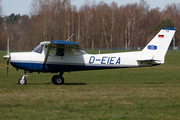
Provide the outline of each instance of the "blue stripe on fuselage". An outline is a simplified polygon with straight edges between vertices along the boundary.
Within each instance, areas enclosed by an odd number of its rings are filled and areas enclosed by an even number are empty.
[[[33,71],[38,72],[57,72],[66,71],[64,72],[73,71],[88,70],[103,69],[117,68],[117,66],[103,66],[95,65],[89,66],[85,66],[85,64],[71,64],[73,63],[69,64],[46,64],[45,69],[41,67],[44,65],[41,63],[35,63],[19,62],[11,62],[11,65],[16,68],[21,69],[28,71],[35,72]]]
[[[45,69],[42,67],[44,65],[41,63],[29,63],[15,62],[11,62],[11,65],[16,68],[21,69],[23,69],[29,71],[45,72],[59,72],[63,70],[64,71],[71,71],[84,70],[86,67],[83,65],[71,65],[55,64],[46,64]]]

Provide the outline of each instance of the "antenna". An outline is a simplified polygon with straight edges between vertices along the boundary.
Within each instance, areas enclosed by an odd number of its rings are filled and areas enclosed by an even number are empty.
[[[75,33],[74,33],[65,41],[68,41],[73,37]]]

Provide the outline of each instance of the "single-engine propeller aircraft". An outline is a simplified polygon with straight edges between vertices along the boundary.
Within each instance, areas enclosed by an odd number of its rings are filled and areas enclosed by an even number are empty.
[[[160,31],[149,43],[142,51],[130,52],[113,53],[107,54],[87,54],[78,43],[65,41],[60,41],[58,40],[41,42],[32,52],[25,52],[9,53],[9,41],[7,47],[7,55],[3,56],[7,61],[7,75],[8,71],[9,62],[10,60],[11,65],[17,69],[23,69],[24,71],[23,77],[21,77],[18,81],[19,84],[26,84],[26,80],[25,77],[27,72],[41,72],[45,73],[48,72],[55,73],[59,73],[59,75],[54,75],[52,78],[52,82],[56,85],[60,85],[64,83],[63,73],[65,72],[85,70],[107,69],[114,68],[120,68],[143,67],[149,67],[164,64],[165,55],[171,42],[176,30],[176,28],[163,27]]]

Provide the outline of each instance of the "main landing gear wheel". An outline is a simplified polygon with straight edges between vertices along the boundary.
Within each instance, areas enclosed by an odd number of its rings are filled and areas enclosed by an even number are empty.
[[[54,83],[54,80],[57,76],[58,78],[58,75],[54,75],[52,78],[52,83]]]
[[[23,85],[27,84],[26,83],[26,79],[23,77],[18,80],[18,84]]]
[[[60,85],[64,84],[64,78],[61,76],[57,76],[59,75],[55,76],[57,75],[53,76],[53,78],[52,79],[54,84],[56,85]]]

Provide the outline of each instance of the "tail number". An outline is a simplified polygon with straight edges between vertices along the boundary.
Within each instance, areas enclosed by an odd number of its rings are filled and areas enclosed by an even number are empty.
[[[89,64],[98,63],[99,62],[101,64],[110,64],[114,65],[119,64],[120,66],[120,59],[121,61],[120,57],[109,57],[105,56],[99,59],[95,59],[97,58],[95,56],[91,56],[89,60]]]

